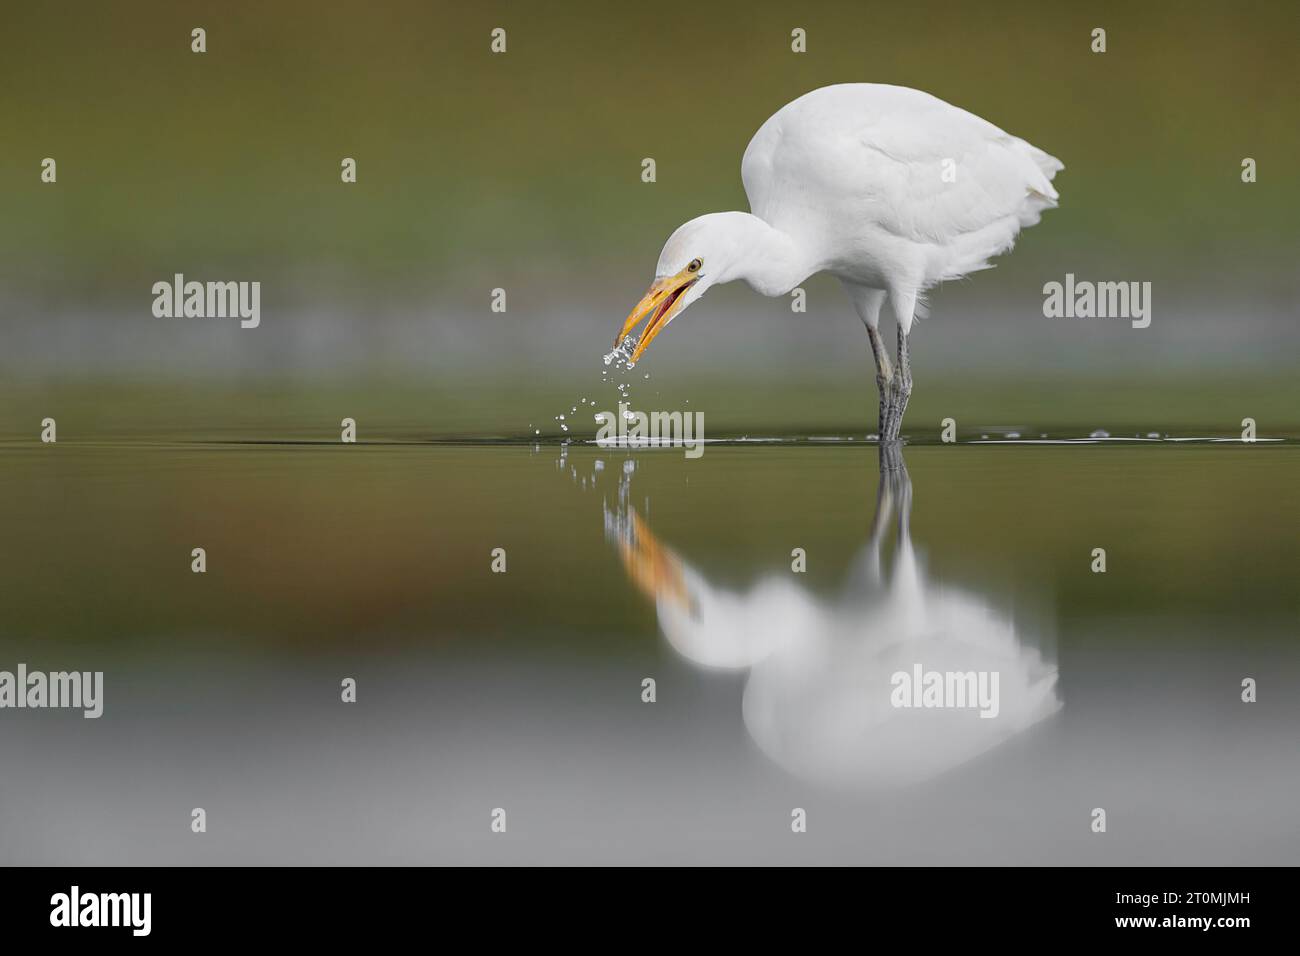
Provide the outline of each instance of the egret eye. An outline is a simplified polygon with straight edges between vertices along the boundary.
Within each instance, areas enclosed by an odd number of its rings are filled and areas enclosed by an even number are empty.
[[[694,258],[687,266],[687,271],[693,273],[698,271],[702,266],[702,260],[698,258]]]

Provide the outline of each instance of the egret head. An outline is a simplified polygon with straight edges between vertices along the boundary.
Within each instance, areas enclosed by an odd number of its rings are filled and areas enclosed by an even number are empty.
[[[629,314],[615,342],[616,348],[647,314],[649,318],[630,361],[634,363],[659,333],[678,315],[698,299],[713,285],[734,278],[733,270],[743,250],[741,219],[754,218],[742,213],[715,213],[699,217],[680,226],[670,237],[661,252],[654,281],[647,292]]]

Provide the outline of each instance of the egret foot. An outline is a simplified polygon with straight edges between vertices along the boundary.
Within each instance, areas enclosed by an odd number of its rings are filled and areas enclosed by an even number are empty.
[[[898,334],[898,361],[897,368],[889,383],[888,416],[882,425],[881,440],[895,441],[899,438],[899,434],[912,389],[912,381],[907,334],[900,328]],[[882,392],[882,408],[886,407],[884,401]]]
[[[899,439],[903,419],[911,392],[911,383],[902,379],[900,375],[889,386],[887,403],[882,398],[882,414],[884,418],[882,424],[881,439],[893,441]]]
[[[884,440],[888,426],[892,416],[893,393],[891,380],[877,376],[877,381],[879,396],[878,435],[880,439]]]

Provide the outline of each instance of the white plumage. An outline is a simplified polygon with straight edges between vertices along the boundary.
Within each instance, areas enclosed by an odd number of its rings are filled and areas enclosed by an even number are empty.
[[[907,345],[920,294],[937,283],[988,267],[992,258],[1011,248],[1020,229],[1037,223],[1043,211],[1057,204],[1052,178],[1063,166],[1059,160],[983,119],[921,91],[882,84],[844,84],[814,90],[780,109],[755,133],[742,159],[742,177],[752,212],[713,213],[689,221],[672,234],[661,253],[654,284],[630,314],[618,342],[646,315],[651,316],[632,356],[633,363],[668,323],[714,284],[741,279],[764,295],[784,295],[815,272],[827,272],[840,278],[869,331],[881,394],[880,437],[896,439],[912,385]],[[892,366],[878,334],[881,310],[888,302],[899,330],[897,370]]]
[[[742,160],[742,177],[753,214],[799,240],[824,271],[885,290],[903,284],[913,291],[989,266],[988,260],[1011,246],[1019,229],[1037,222],[1043,209],[1056,205],[1057,194],[1050,179],[1062,166],[1058,160],[978,117],[921,91],[886,85],[854,84],[826,87],[799,98],[769,118],[751,140]]]

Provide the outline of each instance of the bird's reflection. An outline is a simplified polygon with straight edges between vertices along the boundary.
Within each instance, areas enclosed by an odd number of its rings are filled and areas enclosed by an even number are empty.
[[[655,603],[661,630],[678,653],[700,666],[749,670],[743,698],[743,719],[752,738],[771,759],[796,775],[829,783],[872,786],[908,784],[928,779],[975,758],[1060,709],[1056,667],[1020,638],[1011,619],[977,595],[930,579],[914,551],[910,528],[913,489],[899,447],[889,442],[881,448],[877,502],[871,530],[839,599],[827,599],[809,592],[788,569],[764,578],[746,591],[718,587],[661,541],[623,495],[615,506],[606,508],[606,530],[634,584]],[[922,687],[936,675],[971,691],[966,701],[933,685],[923,696]],[[882,555],[896,514],[894,555],[887,574]],[[976,686],[993,693],[977,700]]]

